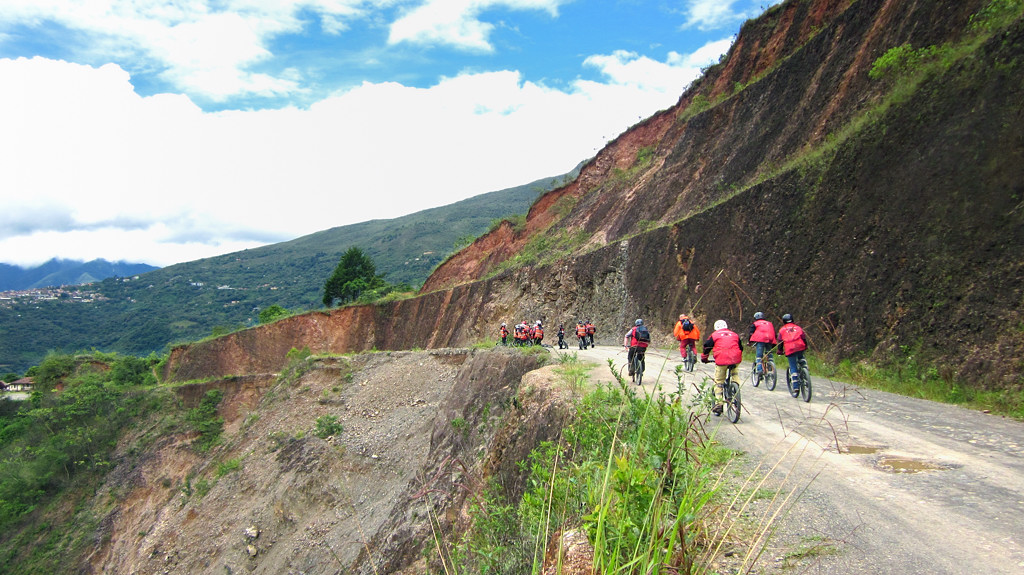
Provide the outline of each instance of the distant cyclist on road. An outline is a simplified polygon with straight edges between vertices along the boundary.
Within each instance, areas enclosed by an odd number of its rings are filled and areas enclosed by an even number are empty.
[[[696,343],[700,338],[700,330],[686,314],[681,314],[673,330],[674,335],[680,342],[680,353],[683,358],[687,356],[686,348],[693,349],[696,354]]]
[[[764,314],[759,311],[754,314],[754,321],[749,327],[748,342],[753,345],[755,349],[756,359],[755,369],[756,373],[763,373],[763,358],[767,350],[768,358],[771,359],[771,350],[769,346],[774,347],[777,343],[776,334],[774,326],[770,321],[766,320]]]
[[[579,348],[584,350],[587,349],[588,343],[588,338],[585,325],[582,321],[578,321],[576,328],[576,334],[578,338],[579,342]]]
[[[717,416],[722,414],[724,402],[724,386],[728,369],[735,369],[742,361],[742,343],[738,335],[729,329],[726,320],[717,320],[714,325],[715,330],[704,343],[701,359],[702,363],[710,363],[709,355],[713,355],[716,366],[714,379],[715,383],[714,391],[715,399],[715,404],[711,412]]]
[[[558,341],[558,345],[559,349],[567,349],[568,345],[565,341],[564,336],[565,338],[565,332],[564,325],[560,324],[557,333]]]
[[[531,332],[532,340],[533,345],[537,346],[541,346],[544,335],[542,324],[541,320],[537,320],[535,325]]]
[[[624,343],[628,343],[628,350],[627,358],[628,372],[631,378],[635,381],[635,375],[634,368],[635,364],[639,364],[642,371],[645,365],[645,356],[646,350],[650,343],[650,334],[642,319],[636,319],[633,327],[625,334]]]
[[[804,352],[807,348],[806,336],[802,328],[794,323],[792,315],[787,313],[782,316],[782,320],[783,324],[779,331],[778,337],[781,341],[783,346],[783,353],[787,357],[789,365],[790,379],[792,383],[793,390],[799,390],[800,385],[799,368],[799,362],[804,359]]]
[[[507,340],[509,333],[507,326],[507,324],[503,322],[500,327],[499,332],[501,340],[501,345],[506,346],[507,344]]]
[[[594,336],[596,332],[596,328],[593,323],[589,320],[587,320],[584,325],[586,331],[589,344],[591,348],[595,346],[594,341]]]

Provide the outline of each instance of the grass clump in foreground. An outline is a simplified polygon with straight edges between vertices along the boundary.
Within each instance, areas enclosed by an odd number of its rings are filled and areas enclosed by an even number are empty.
[[[582,531],[593,546],[594,573],[690,573],[702,570],[697,566],[706,552],[706,519],[721,476],[720,468],[705,462],[722,460],[724,449],[716,447],[701,433],[700,414],[690,411],[678,393],[661,393],[641,396],[616,373],[616,383],[601,384],[578,399],[574,421],[564,429],[558,443],[544,442],[522,464],[529,474],[522,500],[508,501],[501,486],[491,484],[472,507],[472,524],[458,543],[440,554],[446,573],[539,573],[553,535]],[[581,389],[575,357],[565,356],[558,369],[574,389]]]

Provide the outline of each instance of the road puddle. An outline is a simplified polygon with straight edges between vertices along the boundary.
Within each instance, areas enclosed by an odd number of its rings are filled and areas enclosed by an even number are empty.
[[[916,473],[926,471],[944,470],[946,467],[926,461],[903,458],[891,456],[883,456],[877,460],[876,464],[878,468],[884,471],[892,473]]]
[[[856,455],[863,454],[873,454],[879,451],[882,448],[878,447],[851,444],[842,449],[841,453],[846,454],[852,454]]]

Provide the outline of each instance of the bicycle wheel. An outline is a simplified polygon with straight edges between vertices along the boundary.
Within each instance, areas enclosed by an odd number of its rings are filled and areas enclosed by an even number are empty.
[[[787,388],[791,396],[795,398],[798,397],[800,393],[798,389],[794,389],[793,384],[793,380],[792,373],[787,369],[785,373],[786,375]]]
[[[808,368],[806,364],[802,363],[800,367],[800,374],[801,382],[800,393],[804,402],[808,402],[811,400],[812,392],[812,386]]]
[[[693,349],[687,348],[687,353],[685,359],[684,364],[686,371],[693,372],[696,361],[696,355]]]
[[[730,422],[735,423],[740,419],[741,403],[739,386],[734,382],[730,380],[727,380],[726,384],[728,392],[726,407],[727,415]]]
[[[764,377],[767,390],[772,391],[775,389],[777,382],[777,373],[774,362],[774,361],[770,359],[764,362]]]
[[[758,387],[764,374],[759,374],[757,371],[757,362],[755,361],[752,367],[751,375],[750,378],[752,387]]]
[[[642,380],[644,369],[644,363],[643,357],[638,354],[634,358],[634,365],[635,381],[638,386],[642,385]]]

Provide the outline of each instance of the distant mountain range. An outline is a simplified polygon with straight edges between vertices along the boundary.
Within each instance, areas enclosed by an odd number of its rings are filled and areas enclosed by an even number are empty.
[[[322,308],[322,287],[346,250],[356,245],[369,255],[388,282],[420,286],[436,266],[457,249],[487,231],[503,218],[522,218],[540,194],[571,181],[578,175],[578,166],[571,172],[392,219],[374,220],[324,230],[289,241],[165,267],[142,273],[128,264],[110,264],[110,271],[85,267],[58,277],[59,262],[41,265],[34,279],[16,282],[8,278],[9,272],[20,278],[31,278],[28,270],[7,266],[0,269],[0,285],[28,287],[49,284],[71,284],[86,276],[107,278],[82,289],[90,297],[47,300],[18,300],[0,306],[0,370],[20,372],[43,359],[49,350],[71,352],[88,349],[143,355],[164,350],[170,344],[189,341],[256,323],[259,310],[274,304],[296,311]]]
[[[29,268],[0,263],[0,291],[23,290],[45,287],[68,285],[78,285],[97,282],[110,277],[129,277],[158,269],[158,267],[140,263],[130,263],[122,261],[110,262],[104,259],[96,259],[88,262],[54,258],[38,266]]]

